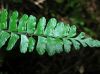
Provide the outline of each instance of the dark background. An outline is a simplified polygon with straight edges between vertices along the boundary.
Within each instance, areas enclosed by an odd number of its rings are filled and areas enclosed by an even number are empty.
[[[64,53],[64,52],[60,54],[56,54],[53,56],[48,56],[47,53],[45,55],[41,56],[35,51],[31,53],[21,54],[19,51],[19,41],[14,48],[13,49],[13,50],[8,52],[6,51],[5,50],[6,45],[2,48],[0,50],[0,74],[100,74],[100,48],[89,48],[91,47],[82,48],[78,51],[73,50],[69,53]],[[7,9],[9,13],[10,13],[15,10],[17,10],[20,14],[20,16],[24,14],[33,15],[37,17],[37,19],[38,19],[43,16],[45,16],[48,21],[51,17],[55,17],[58,21],[62,21],[71,25],[76,25],[78,29],[78,32],[84,31],[87,34],[96,39],[100,40],[100,1],[98,0],[0,0],[0,9],[5,8]]]

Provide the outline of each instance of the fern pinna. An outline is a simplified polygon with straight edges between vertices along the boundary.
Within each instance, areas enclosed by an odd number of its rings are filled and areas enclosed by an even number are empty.
[[[15,45],[19,38],[21,40],[20,43],[20,51],[21,53],[32,52],[36,46],[36,48],[37,52],[41,55],[42,55],[46,52],[51,56],[55,54],[55,53],[59,53],[64,51],[65,52],[70,52],[72,47],[70,46],[74,45],[72,46],[76,49],[74,50],[79,50],[80,48],[80,46],[87,47],[85,46],[96,47],[100,47],[100,42],[99,40],[95,40],[90,37],[86,36],[84,32],[81,32],[78,36],[76,32],[76,27],[75,25],[71,26],[62,22],[56,22],[58,21],[54,18],[51,18],[46,25],[46,21],[45,17],[43,17],[39,19],[38,23],[36,23],[36,17],[32,15],[29,16],[25,14],[19,19],[18,18],[18,12],[16,11],[14,11],[10,17],[9,19],[8,17],[8,13],[6,9],[2,9],[4,10],[0,11],[0,49],[8,40],[8,44],[6,50],[12,50],[12,49]],[[38,40],[35,39],[36,35],[38,38]],[[6,21],[9,20],[8,22]]]

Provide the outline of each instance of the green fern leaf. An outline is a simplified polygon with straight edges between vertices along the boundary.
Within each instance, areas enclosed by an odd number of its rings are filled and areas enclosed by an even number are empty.
[[[100,41],[92,39],[93,38],[87,38],[83,40],[87,43],[88,46],[89,44],[89,47],[100,47]]]
[[[79,41],[83,46],[84,47],[88,46],[87,45],[84,39],[85,37],[85,33],[83,32],[81,32],[75,39]]]
[[[47,40],[47,51],[50,56],[54,55],[55,53],[59,53],[63,51],[63,47],[62,49],[63,46],[63,44],[62,40],[61,40],[57,38],[58,39],[48,37]]]
[[[12,49],[19,38],[19,36],[17,34],[11,33],[11,36],[8,42],[7,50],[11,50]]]
[[[48,37],[47,40],[47,49],[46,50],[49,56],[51,56],[55,54],[56,53],[55,48],[56,48],[55,43],[55,38]]]
[[[43,35],[45,26],[46,25],[46,21],[45,17],[44,17],[40,18],[40,19],[37,25],[37,30],[36,28],[35,34],[39,35]]]
[[[9,27],[9,31],[17,31],[17,23],[18,19],[17,21],[18,16],[18,12],[16,11],[15,10],[12,14],[12,16],[10,18]]]
[[[0,29],[7,29],[7,17],[8,13],[6,9],[5,9],[1,11],[0,16]]]
[[[65,31],[64,27],[64,23],[63,22],[59,22],[58,24],[57,22],[57,25],[54,31],[54,37],[59,37],[60,38],[64,36],[65,32],[64,29]]]
[[[72,27],[71,25],[69,32],[68,37],[72,37],[76,35],[76,26],[74,24]]]
[[[20,46],[20,52],[22,53],[26,53],[27,52],[28,46],[29,41],[26,35],[21,35],[21,39]]]
[[[44,35],[48,36],[52,36],[53,38],[53,35],[54,29],[57,23],[57,20],[55,18],[51,18],[48,22],[45,30]]]
[[[71,49],[72,42],[66,38],[63,38],[64,47],[64,51],[68,53],[69,51],[70,53]]]
[[[39,36],[38,37],[38,41],[36,49],[39,54],[42,55],[45,53],[47,40],[46,39],[46,38]]]
[[[60,53],[63,52],[63,43],[61,39],[57,38],[58,39],[55,39],[54,43],[55,41],[55,51],[56,53]]]
[[[80,49],[80,43],[76,40],[73,38],[69,39],[71,40],[73,45],[76,50]]]
[[[26,31],[26,26],[27,28],[26,24],[28,19],[28,15],[24,14],[20,20],[19,19],[18,31],[18,32],[25,33]]]
[[[3,46],[10,36],[10,34],[4,31],[0,31],[0,48]]]
[[[70,28],[69,24],[65,24],[65,28],[64,28],[66,32],[65,36],[66,34],[68,37],[70,29]]]
[[[27,24],[27,33],[32,34],[34,33],[36,24],[36,17],[35,17],[31,15],[30,16],[28,19]]]
[[[76,49],[74,50],[79,50],[81,44],[84,47],[88,46],[91,47],[100,47],[100,41],[98,40],[96,40],[90,37],[86,36],[84,32],[81,32],[78,36],[76,30],[77,29],[75,25],[71,26],[68,24],[62,23],[64,22],[58,22],[57,24],[57,20],[55,18],[51,18],[47,23],[47,26],[46,23],[46,18],[44,17],[40,18],[38,22],[36,24],[36,17],[32,15],[28,16],[29,15],[25,14],[19,19],[18,18],[18,12],[16,11],[14,11],[10,17],[8,17],[8,13],[6,9],[5,9],[1,11],[0,12],[0,49],[8,40],[8,45],[6,49],[7,50],[12,50],[12,49],[15,45],[18,39],[19,40],[20,38],[20,51],[21,53],[32,52],[36,48],[37,51],[39,55],[43,55],[46,51],[50,57],[51,56],[55,54],[55,53],[59,53],[63,52],[63,51],[67,53],[71,51],[72,46]],[[8,20],[9,24],[7,22]],[[37,39],[38,37],[38,41]]]
[[[36,42],[34,38],[30,37],[29,39],[29,43],[28,46],[29,52],[32,52],[35,46],[35,42]]]

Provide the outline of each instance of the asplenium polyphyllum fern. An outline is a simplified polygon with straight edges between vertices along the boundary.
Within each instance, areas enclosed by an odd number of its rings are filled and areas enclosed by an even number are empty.
[[[38,22],[36,22],[36,17],[32,15],[29,16],[25,14],[19,19],[18,18],[18,12],[16,11],[15,10],[9,18],[8,17],[8,13],[6,9],[2,9],[4,10],[0,11],[0,49],[8,40],[8,44],[6,50],[12,50],[13,46],[14,47],[18,40],[18,39],[22,40],[20,42],[20,52],[23,53],[29,52],[33,52],[34,48],[36,48],[37,52],[41,55],[43,55],[46,51],[50,56],[55,54],[56,53],[67,52],[67,53],[71,51],[72,46],[76,49],[74,50],[79,50],[81,46],[86,47],[86,46],[95,47],[100,47],[100,42],[99,40],[95,40],[90,37],[86,36],[84,32],[81,32],[78,36],[76,32],[76,27],[75,25],[71,26],[62,22],[56,22],[58,21],[54,18],[51,18],[46,25],[46,21],[45,17],[40,18]],[[38,39],[37,41],[35,38],[36,36]],[[7,21],[8,19],[8,23]]]

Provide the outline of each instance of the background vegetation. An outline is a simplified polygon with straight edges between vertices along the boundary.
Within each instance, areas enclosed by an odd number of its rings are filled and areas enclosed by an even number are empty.
[[[4,49],[0,49],[0,74],[4,73],[7,74],[34,74],[32,73],[37,74],[74,74],[100,74],[100,49],[98,48],[82,48],[81,50],[77,51],[72,50],[69,54],[64,53],[56,55],[55,55],[51,57],[47,55],[39,56],[36,52],[30,53],[22,54],[18,52],[19,48],[19,47],[16,46],[13,51],[9,52],[5,52],[5,50]],[[39,18],[43,16],[44,16],[48,19],[47,20],[53,17],[57,18],[58,20],[73,25],[73,24],[77,26],[79,31],[83,31],[87,34],[95,38],[100,40],[100,9],[99,11],[100,5],[100,1],[98,0],[0,0],[0,11],[3,7],[4,8],[8,9],[9,12],[16,10],[22,15],[25,13],[29,15],[31,15],[31,14]]]

